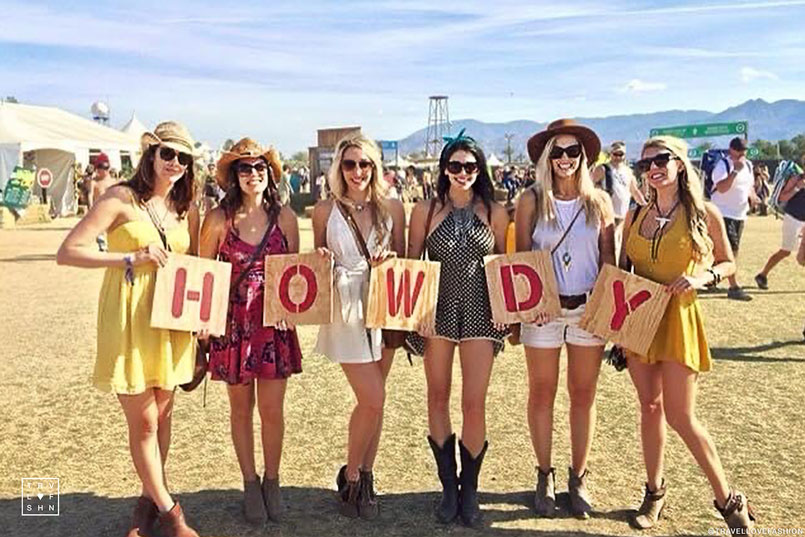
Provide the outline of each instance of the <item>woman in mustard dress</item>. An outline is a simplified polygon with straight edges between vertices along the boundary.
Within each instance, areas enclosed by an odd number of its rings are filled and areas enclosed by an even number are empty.
[[[96,387],[117,396],[127,420],[131,456],[142,485],[142,492],[137,502],[128,537],[149,534],[158,518],[163,536],[197,537],[197,533],[186,525],[181,508],[171,497],[165,482],[164,466],[170,443],[172,405],[176,386],[191,381],[194,369],[194,339],[191,333],[151,328],[150,321],[157,269],[166,263],[168,252],[196,254],[199,220],[194,206],[193,141],[186,127],[174,122],[164,122],[142,137],[143,155],[132,179],[107,191],[68,235],[58,251],[57,262],[64,265],[106,269],[99,300],[97,354],[93,382]],[[100,253],[95,246],[95,237],[107,232],[109,251]]]
[[[665,285],[672,296],[646,357],[627,353],[628,368],[639,398],[641,413],[641,437],[647,476],[644,501],[631,522],[639,529],[651,528],[656,524],[665,505],[666,486],[663,476],[663,458],[666,422],[678,433],[709,480],[715,496],[715,505],[730,528],[750,528],[754,519],[744,494],[731,489],[710,435],[694,414],[698,375],[711,369],[711,357],[695,289],[714,284],[735,273],[736,268],[721,215],[714,205],[704,202],[699,177],[687,157],[687,143],[674,137],[654,137],[645,143],[637,169],[649,186],[649,202],[645,207],[629,212],[625,220],[624,243],[620,261],[622,268],[633,267],[635,274]]]

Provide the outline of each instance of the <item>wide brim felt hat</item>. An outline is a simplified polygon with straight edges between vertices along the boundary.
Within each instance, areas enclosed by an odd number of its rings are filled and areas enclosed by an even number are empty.
[[[264,158],[267,162],[271,170],[271,177],[275,184],[279,183],[282,175],[282,163],[280,159],[278,151],[272,147],[265,148],[253,139],[247,137],[240,140],[229,150],[222,153],[216,165],[216,181],[223,189],[227,188],[228,173],[231,165],[239,159],[250,158]]]
[[[597,159],[601,149],[601,143],[599,138],[593,130],[570,119],[559,119],[552,122],[542,131],[532,136],[527,143],[527,149],[530,157],[534,164],[538,162],[547,144],[553,137],[564,134],[575,136],[583,146],[587,158],[588,164],[592,165]]]
[[[173,121],[159,123],[153,131],[143,133],[141,137],[141,146],[144,151],[154,145],[161,145],[169,147],[177,151],[193,155],[194,153],[194,141],[187,128],[180,123]]]

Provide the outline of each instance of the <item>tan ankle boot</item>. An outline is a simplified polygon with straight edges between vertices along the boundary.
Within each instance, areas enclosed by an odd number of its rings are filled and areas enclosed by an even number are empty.
[[[581,475],[577,475],[573,468],[569,466],[568,491],[570,502],[570,511],[575,516],[584,519],[588,519],[592,510],[591,499],[586,484],[587,478],[590,474],[590,470],[585,470]]]
[[[282,502],[281,490],[279,484],[279,479],[268,479],[264,477],[262,491],[262,496],[267,514],[270,519],[275,522],[279,522],[283,519],[284,509]]]
[[[153,533],[153,527],[158,517],[158,508],[151,499],[144,496],[140,496],[136,503],[129,532],[127,533],[127,537],[150,537]]]
[[[746,530],[754,528],[755,516],[753,510],[744,494],[739,491],[731,491],[729,496],[723,509],[719,507],[715,500],[714,505],[723,517],[729,529],[739,529]]]
[[[541,469],[537,467],[538,478],[536,488],[534,503],[535,511],[538,516],[551,518],[555,517],[555,468],[550,468],[547,472],[543,473]]]
[[[267,520],[266,505],[265,507],[259,476],[250,481],[244,481],[244,500],[243,507],[244,517],[249,524],[258,525],[264,524]]]
[[[640,529],[648,529],[654,527],[659,519],[665,506],[667,492],[664,478],[661,485],[655,492],[650,490],[648,483],[645,486],[645,492],[643,501],[640,507],[637,511],[632,521],[635,528]]]
[[[161,533],[163,537],[199,537],[198,533],[187,525],[180,505],[177,501],[171,510],[165,513],[160,514],[159,518]]]

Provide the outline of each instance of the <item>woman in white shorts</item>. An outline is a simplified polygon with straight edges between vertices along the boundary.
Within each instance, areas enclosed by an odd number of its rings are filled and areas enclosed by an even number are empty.
[[[528,143],[529,156],[536,165],[537,182],[519,198],[515,217],[517,251],[551,250],[562,307],[561,316],[553,319],[541,316],[532,323],[522,325],[521,340],[525,347],[529,381],[528,419],[532,442],[538,463],[535,509],[539,516],[553,516],[555,509],[555,470],[551,465],[552,447],[553,408],[558,382],[560,352],[563,344],[567,346],[568,364],[567,368],[570,405],[571,458],[568,483],[571,513],[586,519],[593,507],[586,487],[588,457],[596,419],[595,392],[604,345],[603,340],[579,328],[578,323],[603,263],[614,264],[614,222],[611,201],[604,191],[595,189],[588,166],[600,152],[600,142],[593,130],[563,118],[548,125],[547,129],[531,137]]]
[[[386,381],[395,349],[383,349],[381,329],[367,330],[364,317],[364,298],[368,290],[370,267],[364,248],[373,262],[391,255],[405,256],[404,211],[400,201],[387,199],[388,184],[382,179],[382,162],[379,149],[371,139],[359,135],[345,138],[338,143],[335,157],[328,176],[328,184],[333,198],[316,203],[313,214],[314,245],[321,254],[333,256],[335,261],[333,322],[320,327],[315,351],[340,364],[357,399],[349,423],[347,463],[340,470],[336,479],[341,501],[340,513],[349,517],[375,518],[378,511],[373,484],[372,470],[381,432]],[[354,221],[355,230],[348,220]]]

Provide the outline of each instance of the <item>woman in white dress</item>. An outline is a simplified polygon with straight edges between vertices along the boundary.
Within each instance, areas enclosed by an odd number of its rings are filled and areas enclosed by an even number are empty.
[[[316,348],[317,352],[340,364],[356,397],[357,403],[350,417],[347,462],[340,470],[336,480],[341,501],[340,513],[348,517],[374,518],[378,511],[373,485],[372,469],[381,434],[386,381],[395,349],[383,347],[381,329],[369,330],[365,327],[364,302],[369,284],[370,262],[378,262],[391,255],[405,256],[404,213],[402,202],[388,198],[388,185],[383,179],[382,162],[379,149],[371,139],[361,135],[343,138],[337,145],[335,157],[328,176],[328,185],[333,198],[316,203],[313,214],[314,245],[321,254],[333,256],[335,262],[333,323],[320,326]]]

